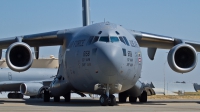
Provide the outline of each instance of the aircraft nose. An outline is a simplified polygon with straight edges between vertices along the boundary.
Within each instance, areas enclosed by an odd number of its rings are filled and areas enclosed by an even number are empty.
[[[118,75],[119,71],[120,71],[120,67],[121,63],[120,56],[122,56],[121,52],[122,52],[121,48],[117,46],[111,45],[99,45],[98,47],[97,62],[98,65],[101,72],[101,75],[112,76]]]

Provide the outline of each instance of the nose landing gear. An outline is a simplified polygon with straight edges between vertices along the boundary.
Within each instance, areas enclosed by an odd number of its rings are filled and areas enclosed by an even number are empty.
[[[109,88],[110,90],[108,83],[105,90],[105,94],[101,95],[100,99],[99,100],[101,105],[104,106],[108,106],[106,105],[113,106],[116,104],[116,99],[114,95],[109,95]]]
[[[102,94],[100,98],[99,101],[100,99],[100,104],[103,106],[108,106],[106,105],[113,106],[116,104],[116,99],[114,95],[109,95],[109,98],[107,95],[103,94],[103,96]]]

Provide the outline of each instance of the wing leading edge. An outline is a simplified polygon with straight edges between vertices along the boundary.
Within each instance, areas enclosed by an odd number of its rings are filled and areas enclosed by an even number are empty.
[[[142,47],[153,48],[170,49],[174,46],[178,44],[188,44],[192,46],[196,49],[196,51],[200,52],[200,42],[185,40],[177,38],[166,36],[165,36],[154,34],[144,32],[140,32],[132,30],[131,31],[131,32],[134,36],[141,48]]]
[[[0,49],[5,49],[9,47],[12,43],[17,42],[23,42],[27,43],[30,47],[49,46],[59,45],[63,45],[64,39],[70,40],[71,39],[71,35],[72,35],[80,29],[82,28],[72,28],[74,29],[69,29],[54,31],[42,33],[27,35],[13,37],[7,38],[1,38],[0,41]]]
[[[5,38],[0,39],[0,49],[4,49],[10,46],[10,44],[14,43],[15,42],[24,42],[31,46],[31,47],[42,46],[60,45],[62,45],[63,40],[62,42],[64,35],[62,34],[65,34],[64,31],[52,31],[54,32],[49,32],[36,34],[30,35],[19,36],[15,37]],[[60,34],[62,35],[59,35]]]

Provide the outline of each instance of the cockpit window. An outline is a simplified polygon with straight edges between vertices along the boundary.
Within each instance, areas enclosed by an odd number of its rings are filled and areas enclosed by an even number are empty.
[[[124,35],[123,37],[127,45],[130,46],[126,37]]]
[[[93,44],[94,43],[98,41],[99,37],[100,36],[91,36],[88,40],[87,45]]]
[[[124,42],[122,43],[126,44],[123,38],[123,37],[120,36],[119,38],[121,42]]]
[[[87,44],[87,45],[91,44],[92,41],[94,36],[91,36],[88,41]]]
[[[95,36],[92,42],[93,43],[97,42],[99,38],[99,36]]]
[[[110,38],[111,42],[119,42],[119,41],[118,37],[111,36]]]
[[[109,42],[109,37],[107,36],[103,36],[101,37],[100,37],[99,41],[105,42]]]

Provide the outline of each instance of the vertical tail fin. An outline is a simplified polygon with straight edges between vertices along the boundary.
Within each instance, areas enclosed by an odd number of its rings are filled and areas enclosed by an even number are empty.
[[[83,26],[86,26],[90,24],[90,11],[89,0],[82,0],[82,10],[83,22]]]

